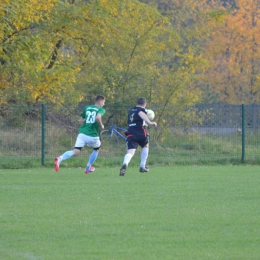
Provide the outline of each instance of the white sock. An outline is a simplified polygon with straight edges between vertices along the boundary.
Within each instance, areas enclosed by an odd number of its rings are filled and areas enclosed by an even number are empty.
[[[129,153],[127,153],[124,158],[123,164],[124,164],[128,165],[131,160],[131,159],[133,155]]]
[[[143,147],[145,148],[142,148],[141,154],[141,158],[140,167],[145,168],[147,159],[148,157],[148,153],[149,151],[148,147]]]

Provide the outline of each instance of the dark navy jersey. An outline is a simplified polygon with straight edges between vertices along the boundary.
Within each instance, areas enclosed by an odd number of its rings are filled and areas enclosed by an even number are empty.
[[[128,117],[128,135],[141,135],[146,136],[147,134],[147,133],[144,126],[145,126],[145,121],[139,116],[139,112],[142,111],[143,111],[146,115],[147,111],[146,109],[141,107],[135,106],[129,110]]]

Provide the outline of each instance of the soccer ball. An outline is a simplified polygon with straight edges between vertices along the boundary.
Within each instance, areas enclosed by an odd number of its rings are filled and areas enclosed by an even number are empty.
[[[147,109],[147,118],[148,116],[149,120],[153,120],[155,116],[155,114],[153,110],[149,109]]]

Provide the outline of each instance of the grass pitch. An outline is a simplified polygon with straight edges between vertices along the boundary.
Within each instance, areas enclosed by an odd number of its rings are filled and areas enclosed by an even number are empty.
[[[4,260],[23,259],[51,260],[78,259],[125,259],[157,259],[186,259],[227,259],[242,260],[259,259],[260,251],[260,221],[259,192],[260,182],[258,166],[188,166],[166,167],[150,167],[150,173],[139,173],[139,168],[129,166],[125,177],[119,177],[119,168],[97,168],[95,172],[85,175],[83,169],[63,168],[57,173],[51,168],[12,170],[0,170],[0,258]]]

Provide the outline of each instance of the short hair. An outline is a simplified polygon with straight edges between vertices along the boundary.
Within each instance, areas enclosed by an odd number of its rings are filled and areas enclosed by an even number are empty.
[[[138,105],[142,105],[146,104],[146,99],[142,97],[140,97],[139,99],[138,97],[137,104]]]
[[[95,102],[97,102],[101,100],[105,100],[105,97],[102,95],[97,95],[95,98]]]

